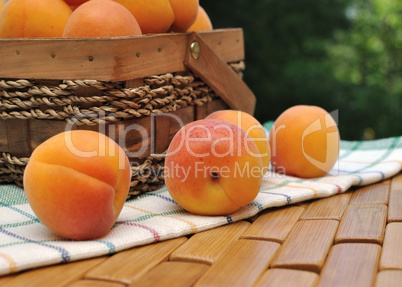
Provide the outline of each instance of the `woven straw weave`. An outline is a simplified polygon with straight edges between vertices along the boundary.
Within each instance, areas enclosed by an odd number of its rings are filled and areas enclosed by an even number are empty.
[[[83,125],[92,126],[117,122],[149,116],[154,113],[169,113],[190,105],[202,105],[218,97],[211,88],[189,71],[180,73],[171,73],[143,78],[140,85],[133,88],[125,87],[125,82],[105,82],[94,80],[72,80],[56,81],[48,80],[0,79],[0,120],[19,119],[23,120],[32,119],[65,121],[70,124],[79,126]],[[131,167],[133,174],[130,191],[130,196],[153,190],[163,184],[163,171],[164,154],[150,154],[141,165]],[[24,168],[28,162],[28,157],[19,158],[2,151],[0,159],[0,182],[11,182],[21,186]],[[244,62],[229,64],[241,78],[244,68]],[[156,175],[151,171],[157,171]]]

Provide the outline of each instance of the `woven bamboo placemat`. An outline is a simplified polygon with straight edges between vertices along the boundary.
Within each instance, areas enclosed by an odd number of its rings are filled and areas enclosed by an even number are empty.
[[[402,281],[402,201],[402,174],[400,173],[391,179],[351,190],[345,193],[322,199],[313,200],[284,207],[265,210],[252,218],[191,235],[126,250],[110,256],[106,256],[64,264],[30,270],[0,278],[0,286],[174,286],[363,286],[399,286]]]

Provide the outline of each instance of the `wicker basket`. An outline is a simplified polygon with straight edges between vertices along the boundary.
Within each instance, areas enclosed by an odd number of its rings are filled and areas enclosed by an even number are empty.
[[[152,190],[163,184],[163,169],[164,153],[175,133],[185,124],[204,117],[216,110],[230,108],[238,109],[253,113],[256,98],[240,78],[245,65],[242,29],[226,29],[209,32],[150,35],[138,37],[83,39],[30,39],[0,40],[0,151],[0,182],[10,182],[21,185],[24,168],[33,150],[41,143],[50,137],[67,129],[87,129],[101,132],[111,137],[123,147],[130,159],[133,172],[130,195],[134,195]]]

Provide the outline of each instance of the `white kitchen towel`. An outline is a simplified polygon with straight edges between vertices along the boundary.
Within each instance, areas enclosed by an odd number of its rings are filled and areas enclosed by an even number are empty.
[[[98,240],[88,241],[71,241],[56,236],[38,220],[27,201],[24,190],[14,185],[0,185],[0,275],[7,274],[27,269],[114,253],[129,248],[154,242],[178,237],[202,231],[250,217],[267,208],[282,206],[316,198],[321,198],[344,192],[352,186],[361,186],[378,182],[396,175],[401,171],[402,163],[402,137],[397,137],[372,141],[341,141],[341,148],[339,158],[330,175],[320,178],[305,180],[298,178],[285,176],[269,171],[264,177],[260,192],[255,200],[234,213],[223,216],[199,216],[188,213],[173,201],[165,187],[153,192],[146,193],[138,197],[127,201],[116,223],[108,235]]]

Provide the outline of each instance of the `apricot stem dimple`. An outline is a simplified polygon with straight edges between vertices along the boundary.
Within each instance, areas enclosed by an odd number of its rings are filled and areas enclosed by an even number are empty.
[[[212,179],[215,180],[219,179],[219,174],[215,172],[211,172],[210,174]]]

